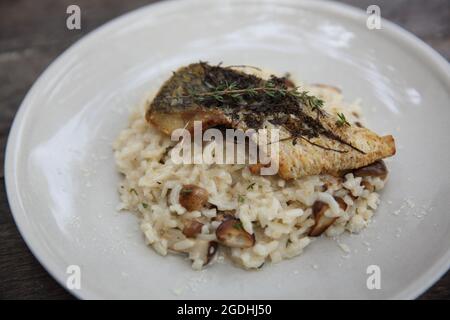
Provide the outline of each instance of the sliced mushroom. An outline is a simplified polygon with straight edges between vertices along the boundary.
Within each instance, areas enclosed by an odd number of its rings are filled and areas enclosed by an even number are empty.
[[[248,248],[252,247],[255,243],[255,236],[245,231],[240,220],[238,219],[233,218],[225,220],[220,224],[216,230],[216,236],[220,243],[226,246],[234,248]]]
[[[192,238],[194,237],[201,232],[203,226],[204,225],[196,220],[191,220],[187,222],[186,222],[182,232],[187,237]]]
[[[371,192],[373,192],[375,190],[375,186],[374,186],[370,183],[367,181],[362,181],[361,184],[365,189]]]
[[[387,168],[383,160],[379,160],[371,164],[357,169],[353,171],[354,176],[361,177],[379,177],[384,180],[387,176],[388,172]]]
[[[194,211],[202,209],[207,203],[209,194],[205,189],[195,185],[190,184],[184,185],[180,191],[179,200],[180,204],[189,211]]]
[[[325,203],[320,201],[316,201],[313,205],[312,210],[313,208],[313,213],[315,221],[315,223],[311,230],[310,229],[309,236],[313,237],[320,236],[330,225],[334,223],[334,221],[339,217],[333,217],[331,218],[324,215],[325,211],[329,209],[329,205]]]
[[[342,198],[338,197],[334,197],[334,198],[338,204],[340,208],[344,211],[346,210],[348,206]]]

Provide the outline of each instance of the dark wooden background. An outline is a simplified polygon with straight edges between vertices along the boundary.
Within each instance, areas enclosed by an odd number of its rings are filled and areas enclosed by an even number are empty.
[[[3,157],[9,130],[15,114],[22,100],[32,84],[48,65],[60,54],[80,37],[106,22],[124,13],[155,1],[131,0],[0,0],[0,177],[3,181],[0,185],[0,299],[74,299],[71,295],[64,289],[46,272],[29,251],[21,237],[14,223],[7,200],[4,183],[4,174]],[[448,60],[450,59],[450,0],[445,0],[344,0],[343,2],[365,9],[370,4],[380,5],[382,16],[400,25],[418,36],[438,51]],[[444,277],[419,298],[426,299],[450,299],[450,271]],[[82,12],[82,31],[70,31],[66,29],[66,7],[71,4],[78,4]]]

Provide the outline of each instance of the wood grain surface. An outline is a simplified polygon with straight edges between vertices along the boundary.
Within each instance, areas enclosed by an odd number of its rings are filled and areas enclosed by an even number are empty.
[[[85,34],[106,22],[124,13],[155,1],[127,0],[0,0],[0,162],[0,177],[2,181],[0,188],[0,299],[73,299],[72,295],[56,282],[44,269],[29,251],[14,223],[7,200],[4,182],[4,153],[8,135],[14,116],[22,100],[32,84],[48,65],[68,47]],[[344,0],[343,2],[365,9],[372,3],[380,6],[382,16],[396,23],[415,34],[434,48],[448,60],[450,59],[450,0],[386,0],[382,1],[372,0]],[[450,272],[420,297],[420,299],[450,299]],[[82,29],[78,31],[68,31],[65,25],[67,15],[66,9],[69,4],[77,4],[82,10]]]

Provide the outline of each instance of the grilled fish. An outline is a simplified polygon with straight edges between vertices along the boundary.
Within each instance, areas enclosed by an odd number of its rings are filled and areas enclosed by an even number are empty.
[[[293,179],[315,174],[333,174],[362,167],[384,158],[394,155],[396,151],[394,139],[391,135],[379,136],[368,129],[349,124],[343,115],[333,115],[322,111],[323,101],[295,88],[290,80],[285,77],[272,76],[266,79],[229,67],[214,66],[201,62],[183,67],[173,73],[172,77],[165,82],[153,100],[149,104],[146,114],[147,121],[169,136],[174,129],[183,128],[192,131],[194,121],[201,121],[203,129],[220,126],[246,130],[250,128],[259,129],[269,123],[271,127],[279,128],[282,133],[279,143],[279,175],[285,179]],[[262,165],[251,165],[250,169],[255,174]]]

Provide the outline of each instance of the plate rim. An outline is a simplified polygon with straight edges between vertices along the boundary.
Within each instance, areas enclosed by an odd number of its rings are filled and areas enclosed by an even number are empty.
[[[27,211],[21,202],[20,187],[16,174],[18,156],[23,135],[23,125],[26,121],[27,111],[33,107],[32,99],[35,94],[40,83],[50,76],[64,62],[65,57],[77,51],[79,47],[86,44],[98,37],[110,27],[118,24],[140,14],[144,15],[147,11],[156,10],[161,7],[169,9],[182,5],[190,5],[198,3],[207,3],[207,0],[167,0],[142,6],[112,19],[86,34],[72,44],[50,63],[34,82],[22,101],[15,115],[8,137],[5,154],[5,182],[7,198],[15,224],[22,238],[33,255],[48,273],[69,293],[80,299],[109,299],[85,288],[78,290],[68,290],[65,284],[66,274],[61,271],[40,246],[34,233],[30,231],[27,221]],[[396,39],[402,46],[412,48],[411,54],[420,54],[420,59],[433,67],[433,74],[439,74],[440,78],[450,87],[450,65],[440,54],[415,35],[394,23],[382,18],[382,28],[386,31],[385,36]],[[301,8],[310,8],[327,12],[354,21],[366,20],[367,16],[363,10],[346,4],[321,0],[317,1],[307,0],[264,0],[256,2],[252,0],[228,0],[224,2],[231,3],[244,2],[248,3],[287,4]],[[444,275],[450,269],[450,249],[417,279],[391,299],[414,299],[423,293]]]

